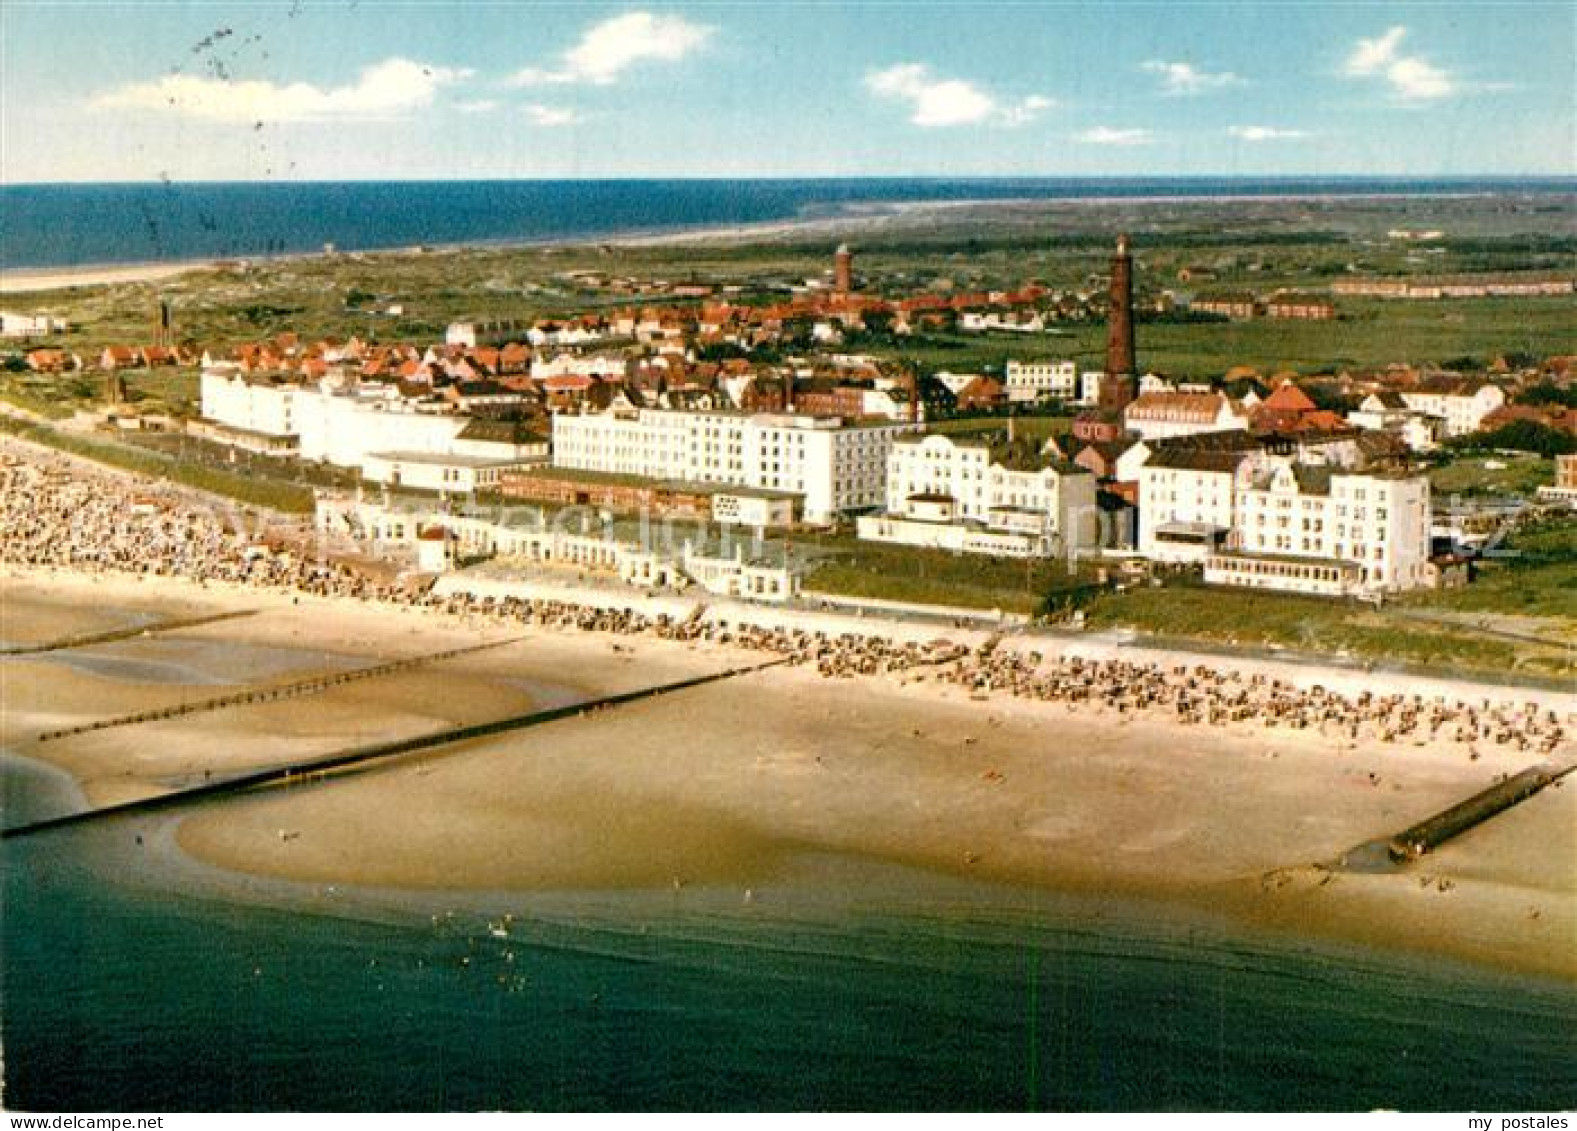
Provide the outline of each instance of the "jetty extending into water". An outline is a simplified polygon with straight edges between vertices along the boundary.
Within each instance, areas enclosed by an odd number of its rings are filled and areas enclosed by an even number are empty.
[[[144,798],[65,815],[0,830],[0,840],[21,837],[98,820],[177,807],[197,801],[273,786],[294,784],[378,760],[415,753],[526,728],[737,677],[788,663],[788,658],[777,658],[758,663],[478,724],[473,724],[347,750],[300,762],[255,771],[227,779]]]
[[[530,638],[525,636],[514,636],[507,639],[419,655],[370,666],[315,676],[287,683],[249,687],[240,691],[196,701],[179,703],[88,722],[41,733],[36,741],[43,743],[77,735],[246,705],[275,702],[318,693],[350,683],[398,673],[461,656],[498,648]]]
[[[32,655],[107,643],[181,629],[195,627],[255,615],[258,610],[244,609],[216,613],[198,617],[161,621],[95,633],[72,636],[36,644],[8,646],[0,649],[0,656]]]
[[[1531,797],[1577,768],[1571,764],[1564,766],[1533,766],[1502,780],[1469,798],[1400,832],[1391,838],[1387,846],[1388,857],[1397,864],[1413,861],[1502,812]]]

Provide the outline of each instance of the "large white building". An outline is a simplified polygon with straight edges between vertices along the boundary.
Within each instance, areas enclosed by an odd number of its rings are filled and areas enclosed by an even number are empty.
[[[1278,460],[1249,476],[1238,494],[1236,524],[1227,549],[1211,555],[1204,564],[1206,582],[1331,595],[1410,590],[1433,583],[1433,569],[1430,562],[1430,489],[1427,477],[1365,474]]]
[[[278,380],[245,374],[232,365],[205,367],[200,382],[202,412],[213,438],[246,449],[358,468],[372,481],[457,493],[496,486],[503,471],[547,460],[547,439],[461,413],[442,400],[403,397],[393,385]]]
[[[921,426],[905,422],[844,422],[840,419],[787,414],[756,414],[642,409],[556,415],[553,420],[553,462],[556,467],[693,483],[728,485],[791,493],[801,497],[803,520],[820,524],[846,513],[882,506],[885,496],[887,454],[895,438]]]
[[[1044,399],[1072,401],[1078,397],[1078,372],[1074,361],[1028,361],[1009,360],[1006,365],[1004,385],[1010,402],[1026,403]]]
[[[1058,463],[1030,441],[1012,441],[1003,436],[967,437],[932,434],[899,437],[887,458],[886,513],[862,516],[856,525],[860,538],[953,550],[1021,557],[1048,557],[1095,545],[1099,523],[1094,476],[1080,467]]]
[[[1258,448],[1245,443],[1235,450],[1164,445],[1153,452],[1138,470],[1139,527],[1137,550],[1144,557],[1167,563],[1199,563],[1226,543],[1235,521],[1235,507],[1239,478],[1264,464],[1266,457]]]
[[[1478,431],[1489,414],[1504,406],[1507,397],[1501,387],[1488,383],[1474,383],[1465,381],[1448,383],[1439,387],[1402,391],[1401,396],[1407,408],[1422,415],[1441,421],[1448,437],[1462,436]]]
[[[1158,451],[1140,470],[1140,554],[1158,561],[1203,564],[1206,582],[1298,592],[1337,595],[1407,590],[1433,583],[1430,559],[1430,492],[1427,477],[1372,473],[1326,464],[1312,464],[1255,450],[1236,451],[1173,447]]]

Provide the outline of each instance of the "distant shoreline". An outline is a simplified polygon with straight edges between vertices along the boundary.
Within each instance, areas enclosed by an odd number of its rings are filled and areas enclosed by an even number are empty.
[[[509,235],[360,245],[336,239],[336,254],[366,256],[598,246],[644,248],[816,235],[853,235],[874,227],[909,226],[930,216],[968,210],[1082,207],[1136,207],[1351,200],[1464,199],[1506,193],[1577,194],[1577,180],[1558,178],[1396,180],[1368,178],[1303,178],[1273,179],[1181,178],[1131,181],[1136,191],[1125,191],[1121,180],[1070,181],[1068,196],[1034,192],[1035,179],[915,179],[910,194],[895,186],[893,198],[804,199],[790,214],[751,220],[660,222],[644,225],[613,222],[607,230],[549,235]],[[267,263],[316,258],[326,253],[310,247],[272,253],[195,255],[166,259],[110,259],[78,264],[0,264],[0,295],[98,285],[156,281],[227,262]],[[145,186],[48,185],[11,187],[10,191],[115,189],[135,192]],[[923,197],[939,183],[978,188],[984,196]],[[313,182],[266,187],[309,190]],[[411,187],[430,189],[445,182],[411,182]],[[180,186],[225,191],[231,185]],[[991,196],[991,186],[1021,191]],[[1217,191],[1188,191],[1189,185],[1214,186]],[[261,187],[235,182],[236,190]],[[803,182],[765,181],[768,186]]]

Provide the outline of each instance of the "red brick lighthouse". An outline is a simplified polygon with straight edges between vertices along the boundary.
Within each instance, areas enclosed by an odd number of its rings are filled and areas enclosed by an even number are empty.
[[[840,294],[847,294],[853,291],[853,253],[847,244],[842,244],[835,250],[834,261],[834,291]]]
[[[1127,234],[1118,235],[1115,253],[1111,261],[1105,377],[1101,384],[1099,398],[1101,408],[1120,409],[1133,400],[1137,393],[1133,304],[1132,260]]]

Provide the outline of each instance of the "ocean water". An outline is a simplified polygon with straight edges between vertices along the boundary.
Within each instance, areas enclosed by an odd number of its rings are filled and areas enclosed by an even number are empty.
[[[829,215],[852,207],[893,202],[977,199],[1321,194],[1525,193],[1572,192],[1577,185],[1572,179],[1176,178],[687,180],[79,184],[0,186],[0,267],[17,268],[255,256],[317,250],[329,242],[346,251],[427,245],[540,241]]]
[[[819,862],[805,881],[762,887],[748,903],[736,892],[486,895],[465,902],[437,893],[382,897],[224,877],[170,851],[170,817],[122,820],[0,843],[0,1037],[4,1043],[4,1107],[47,1110],[398,1109],[1319,1109],[1531,1110],[1577,1106],[1577,986],[1251,933],[1151,906],[1001,889],[840,861]],[[72,785],[35,762],[0,757],[0,791],[8,824],[79,805]],[[516,916],[503,938],[489,930],[506,907]]]

